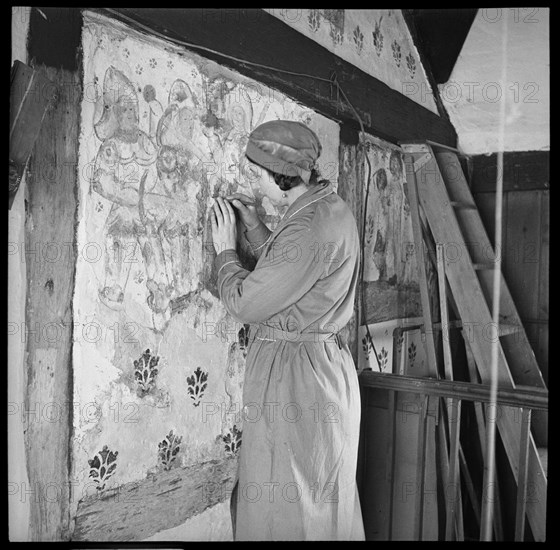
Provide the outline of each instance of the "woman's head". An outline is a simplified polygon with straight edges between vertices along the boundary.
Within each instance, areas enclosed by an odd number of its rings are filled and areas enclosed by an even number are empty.
[[[319,176],[316,166],[316,162],[320,155],[322,147],[316,134],[304,124],[297,121],[277,120],[267,122],[258,126],[250,134],[246,150],[246,156],[250,162],[250,171],[258,178],[260,190],[274,202],[279,203],[287,191],[297,187],[318,184]]]

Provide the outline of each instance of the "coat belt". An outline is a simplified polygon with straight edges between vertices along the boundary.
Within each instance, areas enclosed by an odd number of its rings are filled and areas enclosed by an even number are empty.
[[[263,325],[259,325],[255,333],[254,337],[259,340],[272,341],[306,342],[327,342],[329,341],[336,342],[340,349],[342,346],[342,341],[339,334],[330,332],[306,331],[301,332],[293,331],[284,331],[277,328]]]

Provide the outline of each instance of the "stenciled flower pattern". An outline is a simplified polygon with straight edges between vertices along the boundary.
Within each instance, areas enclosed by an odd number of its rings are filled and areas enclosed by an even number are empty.
[[[165,470],[171,469],[171,467],[181,449],[182,437],[174,434],[173,430],[171,430],[164,440],[158,444],[158,464]]]
[[[385,371],[387,367],[388,361],[388,351],[384,348],[386,347],[382,347],[381,351],[378,354],[378,360],[380,368],[381,371]]]
[[[383,18],[382,16],[379,21],[375,23],[375,27],[373,33],[372,31],[373,41],[374,47],[377,55],[380,56],[382,52],[383,48],[384,38],[381,32],[381,22]]]
[[[133,363],[135,370],[135,377],[137,384],[137,393],[139,397],[142,397],[150,392],[154,386],[158,372],[159,356],[152,355],[150,349],[146,349],[145,351],[139,359],[134,361]]]
[[[401,352],[404,341],[404,336],[403,332],[399,331],[397,338],[396,345],[397,343],[397,352],[399,353]]]
[[[320,21],[319,14],[317,9],[310,9],[308,15],[308,20],[309,28],[314,32],[315,32],[319,29],[320,25]]]
[[[375,224],[373,215],[369,215],[367,219],[367,228],[366,226],[367,235],[366,240],[367,244],[370,244],[374,234],[374,226]]]
[[[397,66],[398,67],[402,66],[401,65],[402,58],[401,47],[397,40],[393,40],[392,44],[391,45],[393,56],[394,59]]]
[[[242,442],[242,431],[238,429],[235,424],[230,431],[222,437],[225,447],[226,454],[231,457],[235,456],[238,452]]]
[[[208,372],[203,372],[198,366],[193,375],[187,377],[188,393],[192,400],[195,407],[198,407],[201,399],[207,386]]]
[[[362,53],[363,47],[364,36],[359,26],[356,26],[356,27],[353,32],[353,40],[355,45],[359,55]]]
[[[117,465],[116,459],[117,461],[118,451],[114,452],[110,451],[107,445],[104,445],[101,451],[96,454],[93,459],[87,461],[90,467],[89,477],[91,477],[96,484],[96,489],[100,491],[104,489],[108,480],[115,472]]]
[[[405,58],[407,66],[408,69],[411,77],[414,78],[416,71],[416,62],[412,54],[412,53],[409,52]]]
[[[408,348],[408,355],[410,366],[411,367],[413,367],[416,356],[417,350],[416,346],[414,342],[412,342]]]
[[[366,332],[365,336],[362,339],[362,348],[364,352],[366,360],[369,360],[369,356],[372,349],[373,348],[372,343],[371,336],[369,332]]]

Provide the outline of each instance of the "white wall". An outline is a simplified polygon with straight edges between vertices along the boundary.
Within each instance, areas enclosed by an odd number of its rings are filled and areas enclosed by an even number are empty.
[[[8,425],[8,469],[9,541],[14,542],[28,541],[29,535],[29,504],[34,495],[29,493],[29,482],[27,476],[24,443],[22,409],[23,411],[26,379],[25,374],[25,328],[26,269],[24,248],[25,228],[25,219],[24,196],[26,183],[24,177],[9,213],[8,264]],[[16,59],[27,63],[27,42],[30,8],[24,7],[12,7],[12,49],[11,60],[12,64]]]
[[[458,133],[458,145],[466,154],[477,154],[497,152],[501,149],[507,151],[550,150],[549,37],[549,10],[545,8],[486,8],[479,10],[448,82],[439,86],[443,102]],[[500,108],[505,100],[505,123],[504,144],[502,149],[499,139],[501,119]],[[502,48],[503,33],[507,33],[506,50]],[[506,70],[504,84],[502,80],[502,69],[505,65]]]

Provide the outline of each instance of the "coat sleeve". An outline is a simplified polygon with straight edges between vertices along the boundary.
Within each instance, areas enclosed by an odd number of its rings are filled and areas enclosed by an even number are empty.
[[[262,222],[254,228],[250,230],[245,230],[245,236],[251,248],[253,255],[258,259],[261,255],[262,252],[272,233],[272,231]]]
[[[273,241],[252,271],[245,270],[240,264],[236,252],[232,249],[221,252],[216,258],[216,267],[218,271],[218,288],[220,297],[227,311],[238,321],[244,323],[254,323],[263,322],[296,302],[311,289],[315,282],[324,275],[326,264],[318,253],[323,248],[317,236],[308,223],[295,221],[282,229],[278,234],[273,236]]]

